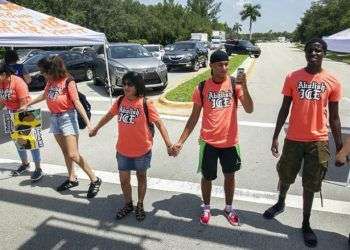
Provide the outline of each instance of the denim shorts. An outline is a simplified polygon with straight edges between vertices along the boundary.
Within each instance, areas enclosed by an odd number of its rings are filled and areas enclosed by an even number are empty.
[[[133,158],[122,155],[121,154],[117,152],[116,156],[118,165],[118,170],[121,171],[130,171],[132,170],[139,171],[143,172],[147,170],[150,166],[152,156],[152,152],[150,150],[149,152],[142,156]]]
[[[50,122],[51,124],[49,133],[58,134],[66,136],[69,135],[77,135],[79,134],[79,130],[77,117],[77,113],[75,109],[66,112],[60,113],[51,113],[50,118]]]

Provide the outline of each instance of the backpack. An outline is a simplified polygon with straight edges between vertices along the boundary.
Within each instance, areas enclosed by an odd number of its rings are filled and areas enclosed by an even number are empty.
[[[206,80],[205,80],[201,82],[200,82],[198,86],[199,92],[200,92],[201,102],[203,106],[203,101],[204,97],[203,95],[204,87]],[[230,77],[232,87],[233,95],[235,102],[236,106],[237,104],[237,96],[235,94],[235,88],[236,82],[235,84],[235,79],[234,77]]]
[[[89,120],[91,119],[91,105],[88,101],[86,97],[83,93],[79,92],[78,89],[77,90],[78,94],[79,100],[81,103],[86,113]],[[78,120],[79,129],[85,129],[87,125],[86,125],[84,120],[82,116],[81,116],[79,112],[77,112],[77,116]],[[68,86],[69,82],[73,81],[73,78],[67,78],[66,83],[66,88],[68,88]],[[77,88],[77,85],[76,87]]]
[[[23,78],[25,73],[24,66],[21,64],[8,64],[9,68],[12,70],[13,74],[19,77]]]
[[[152,137],[154,137],[155,132],[155,128],[153,123],[150,123],[149,118],[149,116],[147,104],[147,99],[145,96],[143,99],[143,108],[146,118],[149,129],[151,133]],[[119,113],[119,108],[122,101],[125,96],[126,95],[121,95],[117,101],[117,109]]]

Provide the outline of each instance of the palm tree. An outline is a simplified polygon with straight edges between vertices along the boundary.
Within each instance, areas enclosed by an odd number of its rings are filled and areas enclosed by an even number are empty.
[[[252,27],[252,23],[256,21],[257,17],[261,17],[261,12],[260,14],[259,9],[261,9],[261,5],[260,4],[254,5],[247,3],[249,4],[244,4],[243,9],[240,13],[242,22],[243,21],[246,20],[248,17],[250,22],[249,25],[250,39],[250,41],[252,37],[252,33],[251,31]]]
[[[238,35],[240,31],[241,33],[242,29],[242,24],[237,22],[233,25],[233,28],[232,29],[235,34]]]

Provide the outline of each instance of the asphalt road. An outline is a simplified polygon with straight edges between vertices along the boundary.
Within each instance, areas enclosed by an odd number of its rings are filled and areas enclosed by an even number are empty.
[[[100,175],[105,175],[103,190],[96,199],[90,202],[82,198],[87,187],[86,181],[79,189],[61,196],[52,190],[52,186],[58,185],[63,179],[64,171],[64,161],[60,151],[52,136],[48,134],[48,129],[44,130],[45,146],[42,157],[48,171],[57,171],[49,174],[42,184],[31,186],[24,177],[7,179],[8,169],[13,168],[13,164],[2,162],[0,166],[2,170],[0,181],[0,211],[2,215],[11,210],[9,217],[0,229],[0,237],[5,238],[5,249],[26,249],[63,247],[68,249],[71,243],[73,248],[100,249],[124,248],[129,249],[170,249],[191,248],[198,249],[209,248],[266,249],[281,249],[304,248],[297,230],[301,222],[301,177],[297,178],[296,183],[290,190],[291,197],[299,202],[290,201],[288,210],[270,223],[262,220],[261,214],[276,197],[277,175],[275,168],[277,159],[273,158],[269,150],[275,121],[282,98],[281,91],[285,75],[289,72],[305,65],[304,53],[288,44],[261,44],[262,56],[257,59],[249,77],[249,88],[255,104],[254,114],[246,114],[239,109],[239,129],[243,163],[242,169],[237,173],[237,183],[238,193],[235,204],[242,218],[243,226],[236,230],[232,230],[222,217],[215,216],[212,227],[206,228],[198,226],[199,188],[200,176],[196,172],[198,149],[197,140],[199,132],[199,123],[187,141],[180,155],[176,158],[167,157],[165,146],[157,132],[155,138],[152,165],[148,175],[156,183],[150,188],[145,209],[154,216],[141,225],[130,218],[120,224],[114,223],[112,214],[116,205],[121,205],[120,187],[112,184],[116,181],[116,164],[114,147],[117,134],[115,121],[111,122],[102,129],[96,138],[88,138],[87,131],[82,131],[80,138],[80,151]],[[321,240],[319,249],[347,249],[346,242],[350,227],[350,189],[342,186],[348,168],[337,169],[332,167],[323,188],[323,196],[326,200],[324,208],[320,208],[318,194],[314,206],[312,221]],[[344,98],[340,106],[340,111],[343,127],[350,127],[349,100],[350,90],[347,84],[350,80],[349,65],[325,60],[324,66],[338,77],[344,86]],[[109,108],[110,102],[103,88],[85,82],[79,84],[79,89],[89,96],[94,110],[92,120],[95,124],[103,113]],[[167,117],[164,120],[173,142],[179,137],[185,124],[185,118]],[[2,159],[17,159],[15,148],[13,144],[2,137],[0,149]],[[223,180],[219,173],[213,192],[213,206],[221,209],[223,205],[221,185]],[[191,77],[192,72],[169,72],[169,88]],[[16,219],[23,210],[32,216],[20,220]],[[16,236],[17,231],[24,234],[23,238]],[[157,98],[160,93],[153,93],[153,98]],[[220,215],[220,210],[214,210],[216,215]],[[280,136],[282,146],[284,134]]]

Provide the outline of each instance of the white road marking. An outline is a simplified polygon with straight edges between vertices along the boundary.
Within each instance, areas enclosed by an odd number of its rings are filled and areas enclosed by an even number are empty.
[[[189,193],[199,195],[201,194],[200,184],[191,182],[174,180],[170,180],[148,177],[148,188],[150,189],[170,192]],[[244,189],[237,188],[235,192],[235,200],[245,201],[262,204],[273,204],[277,201],[278,195],[277,193],[254,190]],[[326,199],[324,199],[324,207],[321,207],[319,198],[315,198],[313,206],[313,210],[328,212],[339,214],[350,215],[350,202]],[[45,174],[53,175],[66,174],[67,171],[65,166],[49,164],[41,164]],[[105,171],[96,170],[95,174],[101,178],[105,183],[111,183],[120,184],[119,178],[117,178],[117,173]],[[295,195],[288,195],[286,201],[286,206],[295,208],[302,209],[302,197]],[[212,188],[212,197],[224,198],[224,191],[222,186],[214,186]],[[20,162],[9,159],[0,159],[0,164],[8,164],[7,166],[3,166],[4,169],[13,170],[14,168],[14,164],[18,164]],[[77,174],[80,179],[89,179],[81,169],[77,169]],[[137,186],[137,180],[135,175],[132,175],[131,182],[131,186]]]
[[[346,97],[341,98],[346,101],[350,102],[350,98]]]

